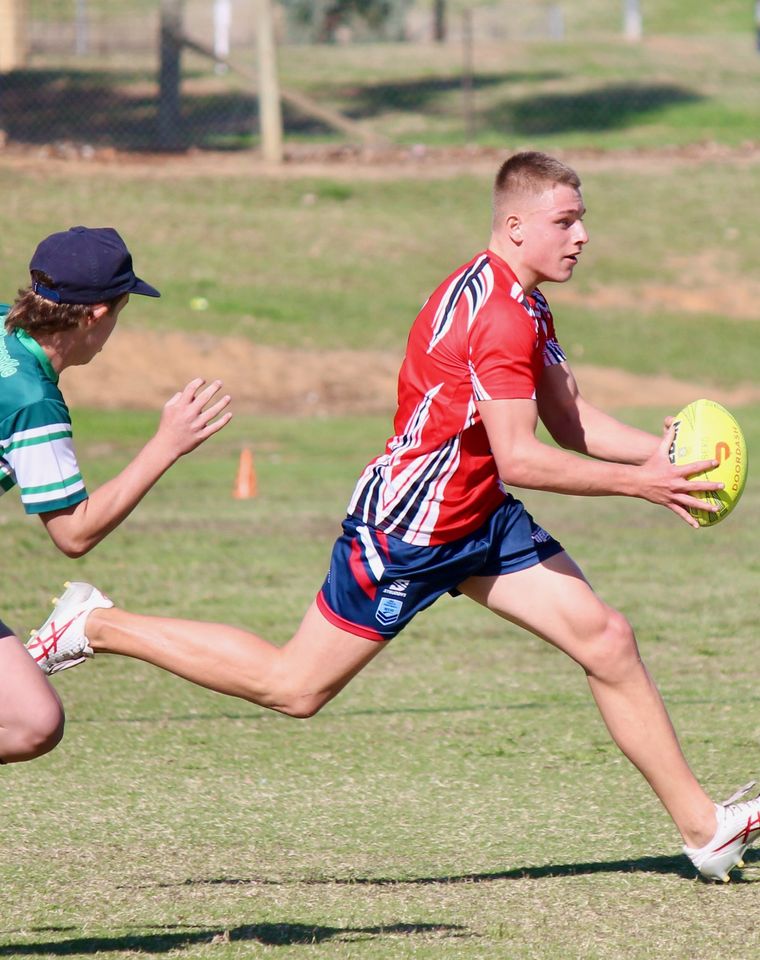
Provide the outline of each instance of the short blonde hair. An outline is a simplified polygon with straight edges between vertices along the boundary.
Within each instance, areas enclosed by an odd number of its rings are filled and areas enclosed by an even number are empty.
[[[537,151],[525,151],[513,155],[502,164],[497,173],[493,190],[493,204],[494,222],[501,215],[506,201],[518,195],[538,195],[549,187],[558,184],[563,184],[579,190],[582,183],[577,173],[565,163],[547,154]]]

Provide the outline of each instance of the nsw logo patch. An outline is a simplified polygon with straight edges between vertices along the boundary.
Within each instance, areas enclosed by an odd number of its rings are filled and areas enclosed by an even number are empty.
[[[375,615],[377,620],[382,624],[392,624],[398,620],[403,604],[401,600],[386,596],[384,596],[380,601]]]

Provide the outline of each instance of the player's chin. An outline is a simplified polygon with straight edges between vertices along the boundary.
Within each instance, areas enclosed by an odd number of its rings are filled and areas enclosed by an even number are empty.
[[[573,272],[576,265],[576,261],[565,261],[557,271],[555,276],[552,277],[552,281],[560,283],[567,282],[573,276]]]

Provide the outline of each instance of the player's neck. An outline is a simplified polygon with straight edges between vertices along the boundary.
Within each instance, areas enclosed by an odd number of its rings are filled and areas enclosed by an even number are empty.
[[[79,342],[78,329],[39,335],[35,337],[40,347],[46,355],[54,371],[59,374],[68,367],[88,362],[82,358]]]
[[[522,264],[519,255],[519,250],[511,244],[507,244],[495,233],[491,235],[488,249],[497,254],[511,269],[526,294],[530,294],[538,284],[539,279],[536,273]]]

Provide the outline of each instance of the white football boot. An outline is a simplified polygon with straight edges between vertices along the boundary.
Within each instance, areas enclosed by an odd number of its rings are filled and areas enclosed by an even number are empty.
[[[750,800],[736,802],[757,784],[752,780],[721,804],[716,804],[717,830],[710,842],[700,849],[684,846],[683,850],[702,876],[712,880],[726,882],[730,880],[729,871],[735,867],[742,867],[744,853],[760,833],[760,795]]]
[[[26,643],[26,649],[44,672],[49,675],[81,663],[84,659],[93,657],[94,653],[85,634],[85,626],[88,615],[93,609],[113,607],[113,602],[93,586],[83,582],[65,582],[65,591],[60,598],[53,598],[54,610],[39,630],[32,631],[31,639]]]

